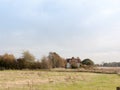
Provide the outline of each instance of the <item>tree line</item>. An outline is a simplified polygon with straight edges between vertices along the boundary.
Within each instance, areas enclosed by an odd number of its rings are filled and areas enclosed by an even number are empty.
[[[67,63],[65,59],[61,57],[55,52],[50,52],[48,56],[45,56],[43,57],[39,60],[35,60],[35,58],[29,51],[25,51],[22,53],[22,57],[18,58],[14,58],[16,57],[12,54],[9,54],[7,53],[3,55],[0,55],[0,68],[1,70],[8,69],[20,69],[18,70],[25,69],[44,69],[59,68],[64,68],[66,67],[66,63]],[[91,61],[92,63],[93,66],[93,62],[92,61],[89,60],[86,61],[86,60],[81,61],[84,62],[82,63],[88,65],[89,62],[91,64]]]
[[[101,66],[106,67],[120,67],[120,62],[110,62],[108,63],[103,63],[103,65]]]

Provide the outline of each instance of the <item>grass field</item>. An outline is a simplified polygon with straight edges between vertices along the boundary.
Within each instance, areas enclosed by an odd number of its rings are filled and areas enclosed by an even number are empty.
[[[93,73],[75,72],[59,72],[43,71],[35,70],[37,71],[27,70],[20,71],[18,70],[7,70],[5,71],[0,71],[0,90],[116,90],[116,87],[119,86],[120,86],[120,76],[116,74],[103,74]]]

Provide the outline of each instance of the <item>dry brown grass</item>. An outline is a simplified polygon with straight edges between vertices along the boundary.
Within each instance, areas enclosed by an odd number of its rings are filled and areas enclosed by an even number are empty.
[[[98,90],[108,90],[108,87],[109,89],[109,90],[113,90],[111,88],[115,88],[116,85],[117,87],[120,82],[119,75],[113,74],[103,74],[91,73],[81,72],[77,70],[67,70],[67,72],[63,71],[63,68],[62,71],[59,69],[54,69],[56,70],[46,71],[37,71],[25,70],[21,71],[17,70],[0,71],[0,90],[89,90],[97,90],[98,87]],[[76,89],[79,87],[81,89]],[[106,87],[103,86],[106,85]],[[110,88],[108,86],[110,85]]]

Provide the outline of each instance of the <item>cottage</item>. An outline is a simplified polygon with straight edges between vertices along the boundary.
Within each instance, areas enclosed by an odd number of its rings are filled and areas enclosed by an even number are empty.
[[[67,64],[66,62],[66,68],[72,68],[72,65],[77,65],[75,66],[79,68],[80,66],[81,61],[79,57],[75,58],[74,57],[66,59]]]

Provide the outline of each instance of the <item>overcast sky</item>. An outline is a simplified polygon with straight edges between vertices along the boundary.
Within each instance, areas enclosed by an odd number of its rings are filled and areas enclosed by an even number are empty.
[[[120,0],[0,0],[0,54],[9,53],[13,53],[16,57],[20,57],[22,52],[25,50],[29,50],[37,59],[42,57],[44,55],[48,55],[48,53],[52,51],[57,53],[63,57],[66,58],[74,56],[75,57],[80,57],[83,61],[83,59],[88,58],[92,59],[95,63],[110,62],[120,62]]]

